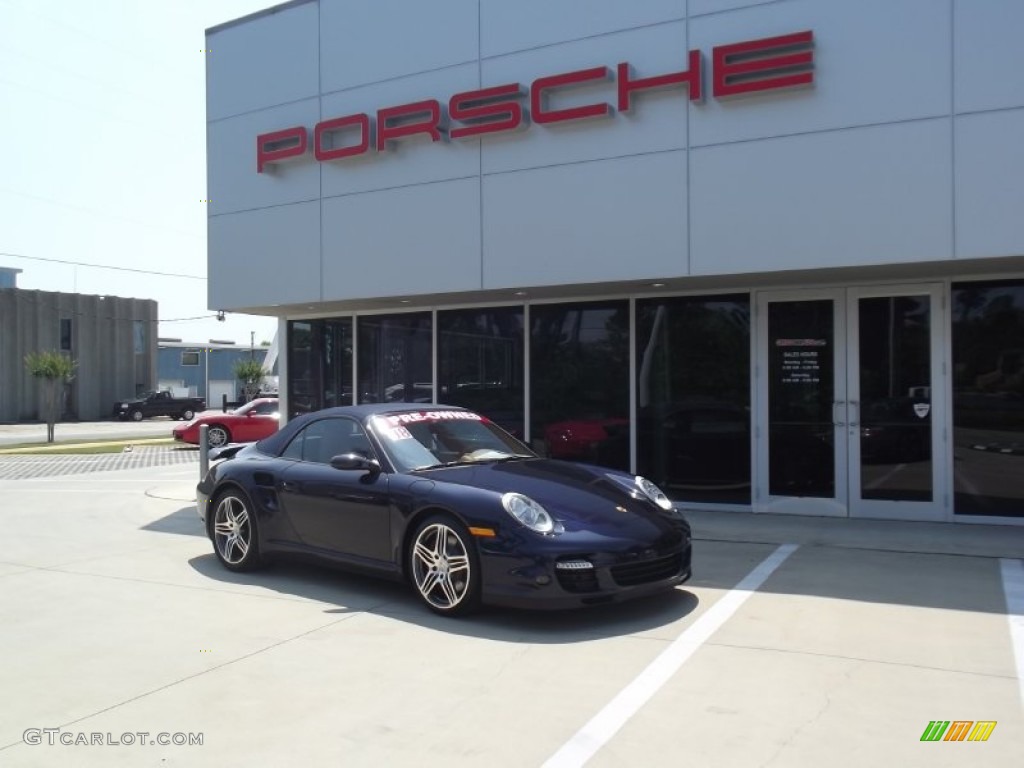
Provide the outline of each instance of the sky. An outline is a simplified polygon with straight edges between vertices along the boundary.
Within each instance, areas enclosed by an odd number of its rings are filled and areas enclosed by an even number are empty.
[[[246,345],[272,340],[278,326],[275,318],[228,313],[221,323],[207,302],[205,88],[204,29],[280,3],[274,0],[0,0],[0,266],[20,269],[18,288],[152,299],[158,301],[159,336],[192,341],[227,340]]]

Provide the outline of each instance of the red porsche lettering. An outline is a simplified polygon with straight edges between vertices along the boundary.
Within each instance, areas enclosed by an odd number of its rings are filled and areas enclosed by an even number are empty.
[[[378,110],[376,148],[378,152],[386,151],[390,142],[422,133],[427,135],[435,142],[441,140],[440,124],[441,116],[441,108],[438,100],[426,100],[422,101]]]
[[[364,154],[369,150],[372,129],[370,117],[364,113],[360,113],[344,117],[323,121],[316,125],[314,131],[314,154],[317,160],[321,162]],[[339,136],[344,132],[350,132],[353,128],[358,130],[359,139],[356,143],[347,145],[337,144],[331,144],[330,148],[325,147],[325,139],[333,142],[333,137]]]
[[[542,125],[613,116],[615,109],[626,114],[635,111],[635,97],[657,89],[686,86],[691,103],[704,101],[704,66],[701,50],[690,50],[687,69],[660,75],[635,76],[628,62],[619,63],[614,73],[604,65],[535,79],[527,90],[517,82],[457,93],[447,101],[447,116],[438,100],[430,99],[379,109],[375,120],[365,112],[320,121],[313,128],[313,153],[317,161],[326,162],[388,151],[399,141],[418,136],[428,136],[431,142],[479,137],[516,130],[534,123]],[[713,47],[711,59],[711,93],[717,99],[814,84],[814,33],[807,31]],[[306,155],[308,147],[308,131],[303,125],[257,136],[257,173],[262,173],[267,166]],[[609,79],[616,82],[616,106],[600,101],[572,106],[552,106],[566,90],[584,87],[598,87]],[[529,112],[522,103],[529,98]]]
[[[609,68],[602,66],[589,69],[576,71],[560,75],[539,78],[534,81],[531,88],[531,120],[539,124],[547,124],[572,120],[610,116],[612,109],[608,103],[598,103],[576,107],[559,109],[547,109],[547,92],[580,84],[604,81],[609,78]]]
[[[637,92],[683,85],[687,85],[690,101],[702,101],[702,58],[699,50],[689,51],[689,68],[685,71],[652,77],[632,79],[630,64],[620,63],[617,70],[618,100],[618,108],[620,112],[627,112],[631,110],[632,95]]]
[[[462,123],[463,127],[454,127],[449,129],[449,138],[457,139],[506,131],[515,130],[524,124],[523,108],[519,101],[525,93],[519,83],[510,84],[456,94],[449,100],[448,114],[452,120]]]
[[[713,68],[713,95],[718,99],[743,94],[813,84],[813,78],[813,35],[811,30],[793,34],[715,47],[712,54]]]
[[[279,162],[288,158],[301,156],[306,153],[308,138],[306,127],[299,126],[257,136],[257,172],[262,173],[266,164]]]

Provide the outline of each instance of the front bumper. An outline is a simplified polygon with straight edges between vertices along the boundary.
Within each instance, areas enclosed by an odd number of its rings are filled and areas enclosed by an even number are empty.
[[[211,497],[200,488],[202,487],[197,487],[196,494],[196,506],[199,517],[205,524],[206,520],[206,516],[208,505]]]
[[[483,573],[482,601],[488,604],[531,609],[555,610],[626,601],[670,590],[692,578],[692,542],[687,534],[682,540],[663,547],[631,548],[617,552],[581,551],[529,556],[481,552],[481,562]],[[579,567],[588,562],[590,567]]]

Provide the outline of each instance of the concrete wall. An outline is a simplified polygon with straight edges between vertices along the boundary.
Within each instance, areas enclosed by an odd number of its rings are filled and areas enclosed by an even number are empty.
[[[393,296],[613,281],[959,260],[968,275],[972,258],[1024,255],[1024,144],[1024,79],[1006,76],[1024,67],[1024,51],[1014,36],[1024,23],[1024,4],[995,0],[773,0],[639,0],[627,4],[610,0],[452,0],[444,2],[319,0],[290,6],[208,32],[209,257],[211,306],[227,309]],[[431,142],[421,135],[383,154],[319,163],[309,154],[257,174],[256,135],[334,117],[430,98],[442,101],[460,91],[629,61],[638,77],[680,71],[691,48],[704,52],[706,99],[692,103],[680,88],[642,95],[631,113],[471,140]],[[713,46],[812,29],[816,84],[808,88],[721,100],[709,94]],[[558,94],[560,105],[615,101],[614,82]],[[290,280],[243,279],[276,272],[287,263]]]
[[[156,379],[157,302],[151,300],[71,294],[15,289],[0,290],[0,421],[9,422],[40,419],[38,388],[34,379],[26,371],[23,358],[31,352],[61,350],[61,319],[71,319],[71,349],[66,351],[77,363],[75,378],[68,386],[65,419],[93,420],[109,417],[116,400],[154,386]]]

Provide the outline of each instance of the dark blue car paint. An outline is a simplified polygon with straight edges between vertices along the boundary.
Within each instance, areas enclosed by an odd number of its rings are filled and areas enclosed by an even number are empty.
[[[490,462],[396,473],[368,421],[371,416],[405,410],[403,403],[330,409],[301,416],[264,441],[238,451],[231,458],[214,465],[197,489],[201,509],[227,486],[243,489],[253,504],[262,554],[302,554],[378,575],[404,579],[407,545],[421,519],[437,512],[451,514],[467,527],[493,529],[494,537],[476,537],[485,603],[544,608],[570,607],[634,597],[670,588],[690,577],[690,528],[678,511],[660,509],[637,489],[632,475],[600,467],[538,458]],[[343,414],[356,417],[367,427],[383,471],[346,470],[278,457],[293,436],[312,420]],[[544,506],[556,521],[556,533],[542,535],[523,526],[504,510],[500,498],[506,491],[524,494]],[[679,570],[655,582],[620,587],[610,576],[610,567],[653,561],[678,556]],[[584,593],[568,592],[560,586],[555,562],[571,556],[593,561],[598,590]],[[431,405],[433,411],[448,407]]]

